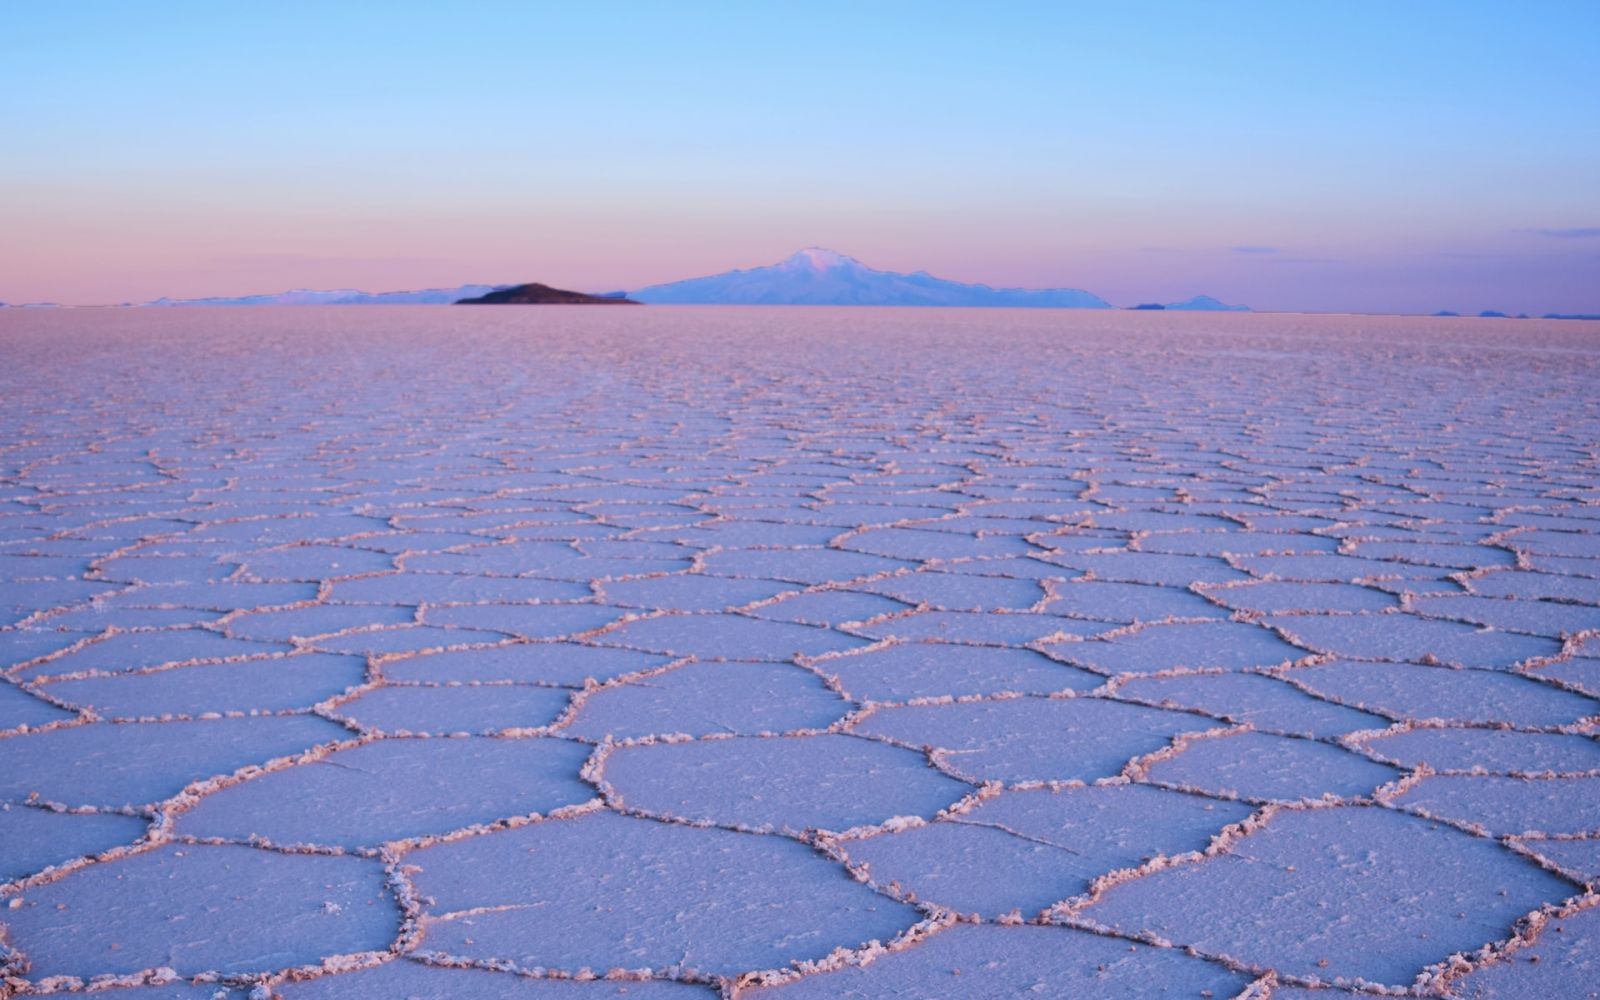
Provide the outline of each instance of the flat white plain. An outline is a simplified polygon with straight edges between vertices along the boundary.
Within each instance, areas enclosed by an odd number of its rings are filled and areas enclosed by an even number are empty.
[[[346,308],[0,311],[0,937],[1,993],[96,991],[102,997],[682,997],[1337,996],[1592,997],[1600,980],[1600,325],[1580,323],[1369,317],[890,309],[351,307]]]

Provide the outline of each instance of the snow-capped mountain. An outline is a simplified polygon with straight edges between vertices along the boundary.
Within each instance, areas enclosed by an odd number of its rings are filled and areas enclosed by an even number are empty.
[[[474,298],[509,286],[497,285],[467,284],[459,287],[373,293],[352,289],[318,290],[299,289],[285,292],[234,297],[217,297],[190,299],[161,298],[142,304],[146,306],[244,306],[267,305],[450,304],[465,298]]]
[[[1053,289],[996,288],[935,278],[923,270],[911,274],[875,270],[846,255],[818,247],[804,248],[778,264],[646,287],[629,292],[627,297],[650,304],[738,304],[1029,307],[1078,308],[1111,308],[1110,304],[1090,292],[1071,288]]]
[[[1226,304],[1210,296],[1204,295],[1199,295],[1189,299],[1174,303],[1169,303],[1164,306],[1164,310],[1191,311],[1214,311],[1237,312],[1251,311],[1248,306]]]

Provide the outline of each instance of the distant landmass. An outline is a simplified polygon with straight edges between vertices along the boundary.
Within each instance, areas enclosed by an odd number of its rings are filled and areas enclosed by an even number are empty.
[[[1226,304],[1210,296],[1200,295],[1180,302],[1170,303],[1143,303],[1127,308],[1134,311],[1205,311],[1228,312],[1246,312],[1251,311],[1248,306]]]
[[[923,271],[908,274],[872,269],[855,259],[828,249],[813,247],[799,251],[778,264],[655,285],[629,292],[629,297],[648,304],[833,305],[1077,308],[1112,309],[1104,299],[1085,290],[1067,288],[1049,289],[997,288],[936,278]]]
[[[1208,295],[1199,295],[1184,301],[1166,304],[1164,308],[1170,311],[1206,311],[1229,312],[1246,312],[1251,311],[1249,306],[1238,304],[1226,304]]]
[[[318,290],[299,289],[284,292],[233,297],[217,297],[186,299],[161,298],[140,305],[149,307],[166,306],[241,306],[290,305],[388,305],[411,304],[451,304],[466,298],[481,296],[508,287],[503,285],[468,284],[459,287],[373,293],[352,289]]]
[[[640,304],[632,299],[616,295],[596,295],[554,288],[538,283],[530,283],[498,289],[478,296],[459,299],[456,304],[620,304],[635,305]]]
[[[448,304],[606,304],[626,301],[635,304],[928,306],[1112,309],[1112,304],[1085,289],[995,287],[934,277],[925,271],[906,273],[878,270],[844,254],[817,246],[801,250],[777,264],[648,286],[634,291],[582,292],[557,289],[537,283],[518,285],[467,284],[455,287],[379,292],[350,289],[298,289],[276,293],[179,299],[166,297],[123,306],[152,307]],[[1181,302],[1140,304],[1131,309],[1245,312],[1248,306],[1226,304],[1208,295],[1199,295]]]
[[[1582,320],[1589,321],[1600,320],[1600,314],[1566,314],[1548,313],[1539,318],[1547,320]],[[1482,310],[1477,314],[1477,318],[1494,318],[1527,319],[1532,318],[1528,313],[1511,314],[1497,310]],[[1462,317],[1460,312],[1448,310],[1439,310],[1429,315],[1436,317]]]
[[[875,269],[850,256],[820,247],[808,247],[775,264],[648,286],[631,291],[577,292],[542,285],[468,284],[452,287],[376,292],[353,289],[304,289],[239,296],[176,299],[165,297],[142,303],[121,303],[130,307],[356,305],[544,303],[603,304],[626,301],[636,304],[931,306],[1113,309],[1113,305],[1092,292],[1074,288],[995,287],[934,277],[925,271],[903,273]],[[1140,311],[1250,312],[1250,306],[1225,303],[1207,294],[1175,302],[1148,302],[1124,307]],[[1552,320],[1600,320],[1600,313],[1546,313],[1540,318]],[[0,303],[0,309],[60,308],[56,303]],[[1485,309],[1476,315],[1485,318],[1529,318],[1525,315]],[[1456,318],[1462,314],[1444,308],[1431,315]]]

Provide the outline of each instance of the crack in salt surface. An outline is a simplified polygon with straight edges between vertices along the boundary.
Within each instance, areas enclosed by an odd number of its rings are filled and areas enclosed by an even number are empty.
[[[1584,861],[1600,817],[1541,827],[1550,795],[1581,803],[1600,776],[1590,751],[1600,727],[1600,405],[1591,399],[1600,359],[1590,327],[1522,324],[1516,346],[1424,322],[1301,317],[973,316],[774,312],[759,320],[697,310],[623,317],[516,311],[471,318],[424,310],[5,315],[0,401],[0,686],[0,996],[184,984],[253,1000],[381,967],[453,969],[592,991],[609,982],[728,997],[802,991],[952,946],[963,928],[1055,930],[1153,951],[1230,979],[1232,995],[1459,995],[1485,967],[1519,973],[1557,923],[1600,908],[1600,861]],[[508,954],[469,927],[488,920],[537,942],[550,913],[540,898],[503,899],[435,858],[542,830],[580,830],[600,816],[794,855],[806,885],[719,883],[716,961],[669,901],[640,940]],[[1130,855],[1030,917],[1021,897],[987,917],[959,911],[953,886],[1000,854],[914,854],[947,828],[1014,852],[1045,851],[1045,870],[1089,863],[1103,844],[993,817],[996,807],[1132,787],[1251,814],[1176,852],[1155,826],[1131,828]],[[1142,886],[1183,885],[1236,863],[1268,868],[1285,897],[1316,893],[1318,865],[1369,866],[1385,847],[1350,833],[1262,861],[1283,830],[1338,817],[1370,818],[1491,865],[1451,896],[1435,885],[1388,913],[1356,884],[1234,941],[1208,925],[1271,908],[1268,897],[1159,898],[1130,919],[1117,906]],[[430,785],[384,769],[496,743],[549,755],[550,800],[475,801],[470,773]],[[179,885],[228,882],[210,862],[237,850],[275,867],[301,911],[247,892],[231,904],[187,888],[138,901],[117,895],[118,874],[169,865]],[[556,840],[501,872],[510,885],[531,865],[599,905],[656,877]],[[1405,963],[1351,971],[1356,946],[1328,937],[1324,967],[1301,967],[1288,939],[1316,939],[1330,907],[1351,933],[1399,927],[1422,936]],[[263,960],[244,935],[218,944],[152,940],[139,922],[225,920],[229,905],[260,908],[282,947]],[[836,901],[826,921],[747,936],[740,907],[819,892]],[[375,866],[371,905],[324,898],[303,865]],[[993,955],[1061,993],[1080,972],[1022,942]],[[894,844],[917,861],[886,882],[850,854],[854,844]],[[335,799],[299,798],[322,763],[350,776]],[[286,809],[312,817],[285,838],[261,835]],[[191,764],[224,731],[230,755]],[[224,829],[191,829],[226,805]],[[333,836],[335,811],[364,831]],[[987,988],[974,968],[959,989]]]

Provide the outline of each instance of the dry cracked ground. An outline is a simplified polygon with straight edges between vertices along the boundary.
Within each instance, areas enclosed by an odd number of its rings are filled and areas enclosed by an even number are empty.
[[[1234,997],[1327,1000],[1363,995],[1569,998],[1600,991],[1600,328],[1536,322],[1018,312],[377,308],[8,312],[0,316],[0,995],[91,992],[102,1000],[394,998]]]

